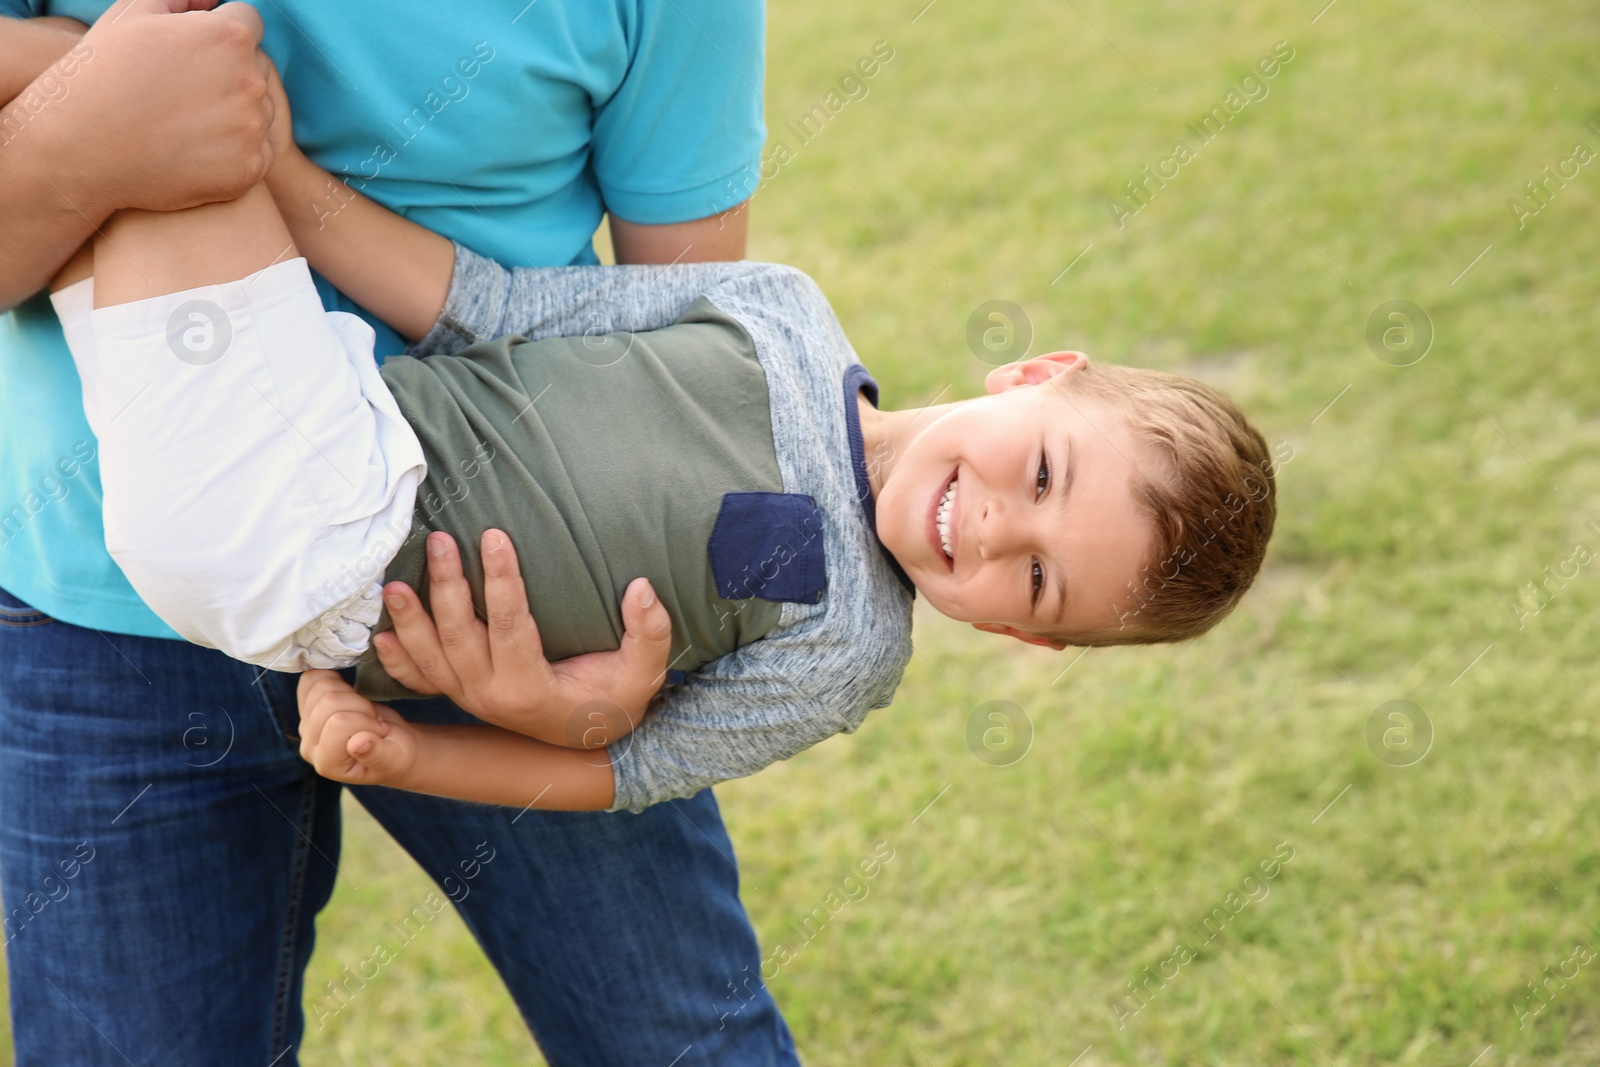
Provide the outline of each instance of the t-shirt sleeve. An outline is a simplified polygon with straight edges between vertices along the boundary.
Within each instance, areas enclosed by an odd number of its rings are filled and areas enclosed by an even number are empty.
[[[765,4],[748,0],[640,0],[629,71],[614,95],[597,109],[593,126],[592,167],[607,209],[629,222],[665,225],[702,218],[736,206],[753,193],[766,134],[762,104],[765,63]]]
[[[653,804],[693,794],[716,783],[753,774],[774,762],[789,758],[839,732],[853,732],[871,709],[889,705],[903,669],[891,643],[873,641],[872,635],[830,625],[821,614],[801,625],[784,627],[690,673],[684,683],[659,693],[638,728],[611,748],[616,791],[612,810],[640,811]]]
[[[405,349],[408,356],[451,354],[469,345],[515,333],[530,339],[653,330],[669,326],[700,296],[714,297],[720,292],[738,291],[799,272],[785,266],[744,261],[665,265],[553,267],[507,267],[456,243],[454,271],[445,303],[429,334]]]

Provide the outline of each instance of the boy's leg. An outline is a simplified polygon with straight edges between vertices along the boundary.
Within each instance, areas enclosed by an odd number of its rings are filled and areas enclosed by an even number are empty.
[[[300,255],[267,187],[259,183],[239,198],[172,212],[124,210],[115,213],[94,240],[94,307],[100,308],[173,293],[197,287],[239,280],[281,261]]]
[[[420,445],[376,369],[372,329],[355,315],[325,311],[310,274],[264,184],[235,200],[174,212],[118,211],[94,242],[94,278],[74,281],[71,263],[52,295],[83,383],[85,414],[99,441],[105,544],[129,581],[151,609],[185,638],[261,666],[291,671],[349,665],[360,656],[379,614],[381,570],[409,532],[416,489],[426,471]],[[351,573],[364,560],[377,568],[364,587],[352,588]]]

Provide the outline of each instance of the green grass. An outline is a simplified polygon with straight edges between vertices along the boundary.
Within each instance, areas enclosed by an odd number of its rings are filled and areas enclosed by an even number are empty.
[[[797,153],[754,199],[751,257],[800,265],[820,282],[891,407],[977,392],[988,367],[965,346],[967,315],[986,299],[1012,300],[1032,318],[1035,352],[1074,346],[1100,358],[1186,371],[1228,387],[1293,459],[1281,470],[1279,531],[1258,591],[1216,632],[1190,646],[1092,651],[1080,659],[1006,644],[922,612],[905,686],[858,731],[719,791],[765,953],[882,841],[895,858],[771,983],[809,1065],[1053,1064],[1157,1064],[1470,1064],[1577,1064],[1600,1061],[1600,964],[1588,966],[1522,1030],[1510,1005],[1579,941],[1600,947],[1600,728],[1595,709],[1600,560],[1588,566],[1519,631],[1510,606],[1519,586],[1566,557],[1600,515],[1600,372],[1590,350],[1600,327],[1600,160],[1588,165],[1521,232],[1504,202],[1581,140],[1600,151],[1596,16],[1579,1],[1418,5],[1352,0],[1300,3],[934,3],[869,7],[830,0],[770,12],[768,126]],[[380,993],[306,1038],[305,1063],[512,1064],[539,1060],[514,1007],[452,914],[385,971]],[[310,989],[364,951],[384,919],[426,894],[424,876],[351,804],[343,880],[323,918]],[[1156,161],[1280,39],[1296,50],[1269,88],[1119,231],[1104,202]],[[1387,299],[1413,300],[1429,312],[1436,335],[1426,359],[1405,368],[1379,362],[1364,341],[1368,314]],[[1392,698],[1421,705],[1437,730],[1433,749],[1413,767],[1385,766],[1365,744],[1368,716]],[[967,749],[967,718],[989,700],[1014,701],[1032,719],[1033,748],[1013,767],[986,766]],[[881,39],[896,55],[815,140],[798,148],[785,129]],[[1209,944],[1192,929],[1283,841],[1295,856]],[[1121,1028],[1109,1006],[1182,940],[1198,953]]]

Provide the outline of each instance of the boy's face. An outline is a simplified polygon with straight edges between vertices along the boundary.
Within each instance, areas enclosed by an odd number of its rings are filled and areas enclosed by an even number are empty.
[[[930,603],[948,617],[1037,644],[1060,649],[1065,643],[1037,635],[1114,629],[1149,555],[1154,530],[1130,492],[1135,465],[1148,462],[1115,405],[1071,394],[1065,378],[1088,363],[1083,354],[1063,352],[996,368],[985,380],[990,395],[949,406],[926,423],[914,422],[916,433],[893,460],[876,499],[878,536]]]

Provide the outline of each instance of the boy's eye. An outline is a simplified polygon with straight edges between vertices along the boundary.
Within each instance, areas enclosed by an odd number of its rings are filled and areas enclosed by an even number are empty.
[[[1043,584],[1043,570],[1037,557],[1033,557],[1031,561],[1032,591],[1030,602],[1033,606],[1037,607]]]
[[[1050,474],[1048,457],[1041,454],[1041,463],[1036,476],[1036,499],[1045,492],[1048,487]]]

